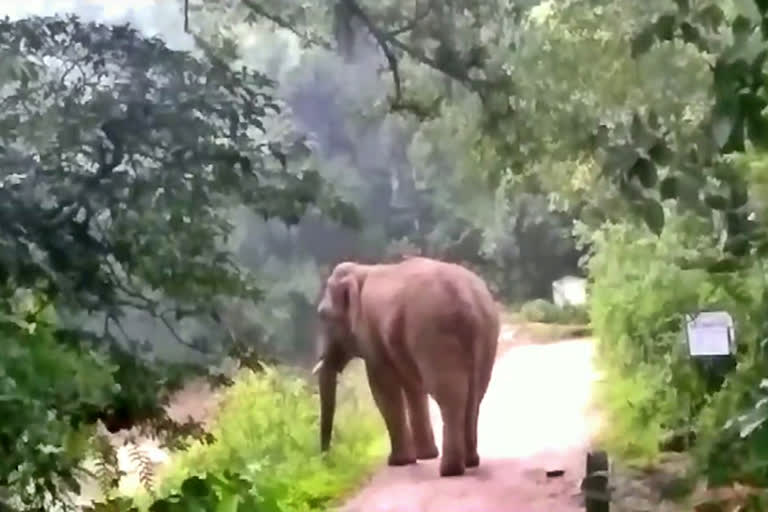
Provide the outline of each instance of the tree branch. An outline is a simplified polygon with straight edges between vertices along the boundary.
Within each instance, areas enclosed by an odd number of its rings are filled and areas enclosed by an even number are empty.
[[[472,91],[479,94],[483,98],[482,90],[479,86],[480,82],[472,79],[465,73],[461,73],[454,69],[447,68],[421,51],[413,48],[401,42],[396,36],[382,32],[359,5],[357,0],[341,0],[349,10],[361,20],[368,28],[384,52],[390,64],[390,68],[395,76],[396,90],[400,88],[400,78],[396,59],[391,50],[390,45],[399,49],[415,60],[457,81]],[[396,102],[401,96],[398,91],[396,95]]]
[[[395,95],[394,102],[399,103],[402,98],[402,91],[401,80],[399,72],[398,61],[396,57],[389,46],[387,36],[379,30],[364,11],[360,7],[355,0],[341,0],[352,15],[358,17],[369,30],[381,48],[388,62],[391,72],[392,70],[395,90]]]
[[[328,49],[333,49],[329,42],[307,36],[306,34],[303,34],[294,26],[289,21],[278,15],[270,13],[267,11],[253,0],[242,0],[244,5],[245,5],[257,15],[270,21],[281,28],[289,31],[307,43],[319,46]]]
[[[384,53],[393,76],[395,87],[395,105],[402,101],[402,82],[399,70],[399,62],[392,49],[396,48],[404,53],[414,60],[435,70],[462,84],[469,90],[480,95],[481,100],[485,101],[484,86],[484,81],[471,79],[467,74],[444,66],[418,49],[412,47],[399,40],[397,36],[410,30],[420,21],[429,14],[434,6],[434,0],[431,0],[421,16],[402,27],[388,31],[384,31],[379,28],[362,8],[356,0],[338,0],[366,26]],[[283,17],[269,12],[252,0],[243,0],[243,3],[257,15],[292,33],[306,43],[319,46],[328,49],[332,49],[332,45],[326,40],[310,37],[303,33],[290,21]]]
[[[422,13],[419,13],[419,4],[415,6],[413,19],[401,27],[389,31],[385,34],[388,38],[395,37],[406,32],[413,30],[417,24],[424,20],[431,12],[434,6],[434,0],[430,0]]]

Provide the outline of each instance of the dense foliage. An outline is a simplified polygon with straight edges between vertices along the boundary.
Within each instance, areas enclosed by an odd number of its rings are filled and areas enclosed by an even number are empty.
[[[261,73],[246,70],[235,72],[215,58],[199,60],[185,53],[168,50],[161,41],[145,39],[131,27],[84,24],[73,18],[32,18],[0,26],[3,61],[14,72],[4,75],[0,163],[5,171],[2,189],[3,262],[2,277],[18,286],[38,288],[61,308],[98,315],[105,325],[101,336],[116,337],[125,308],[149,314],[175,333],[179,322],[187,317],[217,320],[220,297],[253,298],[258,291],[234,264],[225,244],[232,228],[229,215],[233,205],[243,205],[261,216],[295,223],[323,192],[318,173],[293,165],[302,140],[278,135],[280,106],[270,90],[272,82]],[[331,201],[329,211],[338,212],[338,204]]]
[[[132,510],[195,510],[196,504],[203,504],[206,510],[239,510],[282,511],[286,510],[305,511],[327,510],[328,505],[357,485],[386,450],[386,440],[381,435],[382,423],[369,394],[365,392],[362,366],[353,364],[351,375],[340,388],[339,449],[322,456],[317,449],[317,409],[312,391],[303,376],[290,369],[265,367],[260,373],[245,369],[235,377],[235,383],[222,394],[216,417],[209,429],[214,441],[197,441],[173,455],[170,463],[152,474],[149,490],[142,490],[129,502],[119,495],[97,505],[93,510],[114,510],[121,512]]]
[[[346,378],[340,393],[339,428],[336,433],[341,445],[326,456],[317,451],[317,430],[318,410],[311,389],[303,378],[285,370],[279,372],[268,368],[265,374],[246,371],[237,377],[234,385],[223,394],[221,407],[210,430],[216,440],[211,443],[196,442],[183,452],[178,453],[167,468],[159,476],[158,493],[162,495],[183,487],[183,483],[189,476],[203,473],[218,474],[232,470],[251,483],[250,493],[262,511],[298,510],[305,511],[326,510],[329,504],[356,485],[374,466],[386,449],[386,440],[381,434],[383,423],[364,384],[363,366],[357,365]]]
[[[266,218],[278,218],[293,224],[315,203],[332,218],[354,221],[354,211],[325,190],[317,173],[302,168],[301,139],[281,125],[280,106],[269,91],[273,83],[259,72],[234,71],[215,57],[197,57],[168,49],[159,39],[147,39],[130,27],[84,23],[75,18],[53,17],[0,23],[0,52],[3,65],[0,122],[0,240],[0,270],[5,354],[2,376],[4,422],[0,456],[3,460],[0,487],[12,507],[48,507],[80,489],[76,475],[95,421],[100,420],[112,431],[146,421],[167,426],[162,407],[169,391],[180,382],[173,367],[151,362],[157,355],[157,340],[147,339],[135,319],[153,320],[176,343],[203,353],[222,341],[222,310],[234,300],[256,301],[260,292],[246,272],[237,266],[228,247],[232,205],[241,205]]]
[[[635,115],[628,138],[609,147],[606,172],[614,179],[636,213],[655,234],[674,231],[680,247],[665,254],[655,255],[656,265],[667,265],[662,279],[686,279],[677,286],[670,282],[672,311],[693,312],[703,309],[724,308],[736,316],[740,332],[737,370],[729,375],[721,388],[686,389],[689,416],[700,439],[698,449],[712,482],[736,478],[760,485],[768,483],[763,442],[766,416],[762,409],[761,382],[765,374],[764,340],[768,334],[762,312],[766,305],[764,254],[766,230],[761,210],[760,188],[749,186],[760,178],[750,160],[759,159],[765,143],[766,74],[763,66],[768,55],[768,5],[758,1],[729,14],[715,3],[693,4],[680,0],[674,9],[659,15],[633,37],[632,52],[636,55],[649,51],[655,42],[681,39],[711,59],[713,102],[687,136],[679,136],[650,109],[644,116]],[[672,382],[682,379],[674,390],[697,381],[676,366],[685,360],[667,349],[664,362],[655,361],[647,352],[639,363],[666,370]],[[674,428],[682,418],[676,418],[670,402],[666,409],[652,402],[666,399],[658,393],[643,404],[656,415],[662,428]],[[664,347],[657,342],[680,329],[661,324],[661,309],[649,319],[653,344],[640,342],[643,347]],[[671,214],[691,219],[688,225],[664,229]],[[624,316],[623,320],[643,320],[634,313]],[[645,294],[658,304],[659,292]],[[741,415],[751,402],[757,404],[750,413]],[[643,330],[634,323],[632,337],[639,341],[634,333]],[[666,247],[656,239],[656,251]],[[604,320],[623,321],[620,312],[618,317]],[[679,313],[669,319],[679,321]],[[661,203],[670,200],[667,209]]]

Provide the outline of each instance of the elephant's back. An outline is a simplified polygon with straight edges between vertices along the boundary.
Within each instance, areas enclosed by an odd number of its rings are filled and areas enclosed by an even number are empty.
[[[498,322],[498,313],[494,299],[485,282],[479,275],[461,265],[420,257],[415,257],[393,265],[382,266],[368,277],[365,288],[388,296],[388,302],[403,309],[401,313],[409,319],[409,323],[419,322],[425,329],[451,330],[458,333],[472,330],[493,328]]]

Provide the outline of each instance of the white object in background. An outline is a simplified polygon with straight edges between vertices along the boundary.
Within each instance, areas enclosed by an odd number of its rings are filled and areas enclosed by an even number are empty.
[[[561,307],[567,305],[582,305],[586,303],[586,279],[574,276],[566,276],[552,282],[553,303]]]
[[[686,315],[686,328],[690,356],[707,356],[728,355],[734,352],[734,324],[731,315],[724,311],[714,311],[712,312],[701,312],[695,315]]]

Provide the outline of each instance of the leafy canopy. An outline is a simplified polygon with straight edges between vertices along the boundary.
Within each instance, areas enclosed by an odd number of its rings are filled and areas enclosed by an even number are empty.
[[[39,289],[65,309],[104,314],[104,334],[112,336],[119,325],[121,310],[130,308],[147,313],[169,326],[187,315],[216,317],[216,297],[258,298],[258,291],[233,261],[225,244],[232,227],[228,216],[236,205],[244,205],[266,218],[278,218],[292,225],[322,197],[321,207],[333,217],[355,221],[351,210],[324,189],[318,173],[301,167],[305,150],[300,136],[290,129],[271,90],[275,85],[261,73],[246,69],[234,71],[212,54],[202,58],[167,48],[159,38],[145,39],[132,27],[83,23],[75,17],[38,17],[0,23],[0,52],[4,68],[0,114],[0,243],[0,277],[9,284]]]

